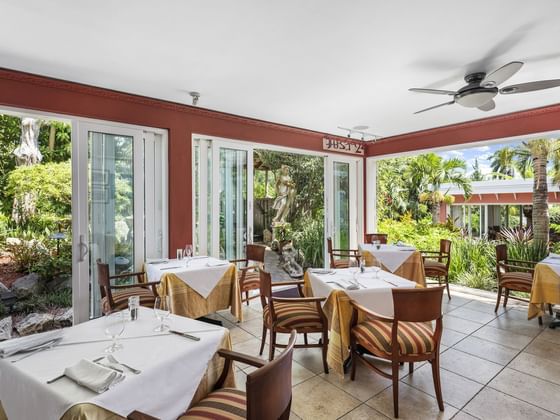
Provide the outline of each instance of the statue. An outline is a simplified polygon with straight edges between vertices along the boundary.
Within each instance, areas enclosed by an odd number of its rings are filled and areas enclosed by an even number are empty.
[[[21,135],[20,144],[13,152],[16,157],[17,162],[19,166],[31,166],[40,163],[42,159],[42,153],[39,151],[38,140],[41,121],[33,118],[23,118],[21,122]]]
[[[272,222],[272,226],[284,224],[289,213],[295,198],[295,185],[289,174],[289,167],[286,165],[282,165],[280,169],[280,174],[276,182],[276,197],[272,207],[278,211]]]

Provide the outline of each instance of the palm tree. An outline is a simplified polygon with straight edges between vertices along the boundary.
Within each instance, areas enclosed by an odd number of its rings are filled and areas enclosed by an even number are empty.
[[[479,164],[478,159],[475,159],[475,161],[473,165],[472,164],[473,171],[470,176],[471,180],[474,181],[483,181],[484,179],[484,175],[481,170]]]
[[[560,184],[560,140],[556,139],[537,139],[525,142],[515,150],[519,161],[524,162],[525,165],[532,165],[533,179],[533,197],[532,220],[533,237],[535,242],[547,245],[549,240],[548,188],[548,177],[547,170],[549,158],[552,160],[552,166],[551,177],[554,184]]]
[[[513,148],[509,147],[505,147],[495,151],[490,158],[491,163],[490,165],[493,171],[492,177],[495,179],[500,178],[506,178],[513,177],[515,173],[515,162],[516,152]]]
[[[450,197],[445,193],[440,192],[441,184],[448,183],[462,188],[466,197],[470,197],[471,189],[470,179],[466,175],[466,164],[464,160],[458,158],[444,159],[434,153],[428,153],[417,157],[417,166],[421,171],[424,190],[420,197],[421,201],[426,201],[431,204],[432,220],[434,224],[439,222],[439,215],[441,202],[448,201]]]

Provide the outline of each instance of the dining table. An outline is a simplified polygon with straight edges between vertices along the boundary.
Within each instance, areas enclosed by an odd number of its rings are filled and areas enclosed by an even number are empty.
[[[359,244],[358,248],[364,260],[366,266],[371,266],[378,265],[384,270],[404,278],[415,282],[425,287],[426,283],[422,254],[414,247],[406,245],[396,244]]]
[[[206,256],[196,256],[191,258],[147,261],[144,266],[148,281],[160,281],[157,290],[159,295],[166,295],[170,297],[172,313],[196,319],[214,313],[219,310],[230,309],[231,314],[239,321],[243,321],[241,295],[237,278],[237,266],[229,261]]]
[[[210,392],[221,373],[224,363],[217,353],[220,348],[231,349],[230,335],[227,329],[180,316],[170,315],[166,322],[171,329],[194,336],[190,338],[167,331],[157,332],[153,329],[159,325],[152,309],[140,307],[136,321],[126,320],[124,330],[118,341],[123,347],[111,355],[121,364],[119,369],[125,378],[102,392],[95,392],[60,374],[66,373],[68,368],[84,361],[97,362],[108,357],[104,350],[112,341],[105,335],[106,317],[97,318],[62,330],[61,337],[56,344],[38,351],[26,353],[17,353],[0,359],[0,419],[18,420],[43,419],[123,419],[135,409],[161,419],[175,419]],[[234,373],[229,371],[225,386],[235,386]]]
[[[349,356],[350,336],[350,326],[353,310],[349,300],[354,300],[361,305],[385,317],[393,317],[393,309],[392,288],[410,288],[422,287],[415,282],[406,279],[390,272],[374,268],[366,268],[363,272],[358,267],[339,269],[308,269],[304,276],[304,293],[306,297],[326,297],[322,308],[329,322],[329,342],[327,354],[327,362],[330,368],[339,374],[344,375],[344,365]],[[365,320],[365,314],[359,313],[358,321]]]
[[[528,311],[528,319],[532,319],[536,317],[540,317],[544,315],[545,304],[560,304],[560,255],[552,253],[538,263],[535,267]]]

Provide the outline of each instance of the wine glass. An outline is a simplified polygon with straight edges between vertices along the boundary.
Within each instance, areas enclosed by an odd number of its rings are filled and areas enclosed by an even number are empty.
[[[190,243],[185,246],[184,253],[186,260],[186,265],[188,266],[193,256],[193,247]]]
[[[379,273],[381,269],[381,265],[378,260],[374,258],[371,265],[373,273],[374,273],[374,278],[378,279],[379,277]]]
[[[164,320],[170,315],[170,299],[168,295],[164,296],[158,296],[155,298],[154,311],[156,318],[160,321],[160,325],[154,329],[154,331],[161,332],[165,331],[169,328],[164,324]]]
[[[123,348],[122,344],[118,344],[117,341],[118,337],[124,332],[125,324],[125,318],[125,317],[122,311],[109,313],[104,317],[105,334],[112,338],[112,344],[104,350],[107,353],[112,353]]]

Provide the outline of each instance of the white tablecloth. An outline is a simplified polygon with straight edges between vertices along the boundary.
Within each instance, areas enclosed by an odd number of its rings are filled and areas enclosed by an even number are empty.
[[[190,261],[188,268],[186,265],[186,260],[170,260],[166,263],[154,264],[147,263],[145,264],[148,281],[158,281],[166,274],[173,274],[206,299],[221,279],[230,266],[229,261],[224,261],[211,257],[196,257]]]
[[[152,331],[159,324],[152,310],[141,307],[138,320],[127,323],[121,339],[124,348],[113,354],[120,361],[143,371],[137,376],[125,370],[126,380],[100,395],[79,386],[69,379],[63,378],[51,384],[45,382],[63,373],[64,368],[73,365],[83,358],[91,360],[104,355],[103,350],[109,345],[109,341],[70,345],[63,345],[67,343],[107,339],[104,333],[104,319],[100,318],[65,329],[61,345],[49,350],[42,351],[15,363],[9,361],[19,358],[21,354],[0,360],[0,401],[9,420],[50,419],[59,419],[69,408],[78,403],[89,402],[125,417],[132,411],[136,409],[162,419],[175,419],[186,409],[195,393],[210,361],[227,331],[223,328],[183,317],[171,315],[167,321],[173,329],[190,332],[200,337],[201,341],[194,341],[175,335]]]
[[[369,244],[359,244],[359,251],[366,251],[370,253],[393,274],[416,250],[412,247],[408,247],[382,244],[378,250],[375,245]]]
[[[309,278],[314,296],[319,297],[328,297],[332,290],[337,289],[344,289],[348,296],[367,308],[381,315],[393,317],[393,302],[391,289],[395,287],[416,288],[416,283],[403,278],[383,270],[378,271],[379,278],[375,278],[375,272],[369,267],[365,273],[360,273],[355,277],[355,274],[360,270],[357,268],[342,269],[332,270],[333,274],[319,274],[309,271]],[[366,287],[355,290],[347,290],[346,288],[354,278],[356,278],[360,284]],[[345,287],[343,287],[331,282],[336,282]]]
[[[545,264],[551,268],[554,272],[560,276],[560,255],[551,253],[550,255],[542,260],[541,263]]]

